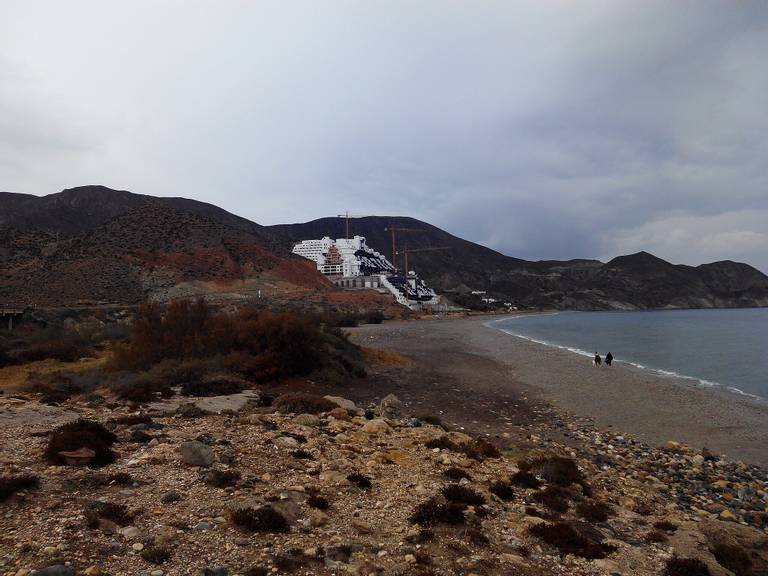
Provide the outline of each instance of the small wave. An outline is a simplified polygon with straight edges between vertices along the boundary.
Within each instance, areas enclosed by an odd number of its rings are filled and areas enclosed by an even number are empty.
[[[723,389],[736,394],[758,400],[763,401],[768,400],[758,395],[749,393],[732,386],[727,386],[717,382],[693,376],[678,373],[678,372],[654,368],[630,361],[624,360],[615,360],[614,363],[621,363],[648,372],[658,375],[658,376],[692,381],[703,387]],[[516,333],[508,329],[496,327],[491,325],[501,321],[524,316],[525,315],[518,315],[486,323],[485,325],[496,329],[509,335],[531,342],[549,347],[567,351],[585,357],[592,358],[594,355],[586,350],[562,345]]]

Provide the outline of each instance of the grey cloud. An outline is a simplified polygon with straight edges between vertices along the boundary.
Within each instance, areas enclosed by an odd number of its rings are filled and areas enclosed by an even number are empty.
[[[99,183],[151,194],[188,196],[215,203],[264,224],[304,220],[345,211],[413,215],[514,256],[533,258],[609,257],[643,248],[674,261],[692,263],[723,258],[746,260],[768,272],[768,252],[759,248],[768,231],[764,213],[768,208],[768,65],[768,11],[761,2],[687,1],[678,2],[548,1],[478,3],[429,0],[418,2],[136,2],[122,4],[77,0],[70,2],[6,2],[0,28],[0,189],[43,194],[82,183]]]

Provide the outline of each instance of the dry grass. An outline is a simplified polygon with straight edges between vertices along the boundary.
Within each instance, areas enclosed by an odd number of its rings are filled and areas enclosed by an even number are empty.
[[[368,364],[376,364],[400,367],[409,367],[413,365],[413,361],[399,353],[394,351],[362,347],[361,349],[364,361]]]
[[[51,375],[59,373],[80,373],[103,368],[107,361],[108,352],[101,352],[97,357],[84,359],[83,361],[67,362],[51,359],[29,362],[24,364],[7,366],[0,369],[0,387],[6,394],[24,391],[30,375]]]

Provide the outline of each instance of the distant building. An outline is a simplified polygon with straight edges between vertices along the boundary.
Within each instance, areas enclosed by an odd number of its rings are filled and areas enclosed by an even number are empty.
[[[314,261],[317,265],[317,269],[326,276],[333,276],[352,277],[364,275],[389,274],[394,272],[394,266],[380,253],[367,246],[365,237],[355,236],[350,239],[333,239],[326,237],[320,239],[304,240],[294,246],[293,253]]]

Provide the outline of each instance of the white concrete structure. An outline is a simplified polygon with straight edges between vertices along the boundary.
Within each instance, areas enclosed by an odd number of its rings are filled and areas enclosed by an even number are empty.
[[[295,245],[292,252],[317,263],[317,269],[327,276],[337,276],[350,277],[392,272],[395,268],[383,255],[367,246],[365,237],[355,236],[350,239],[338,239],[334,240],[328,237],[320,239],[305,240]]]

